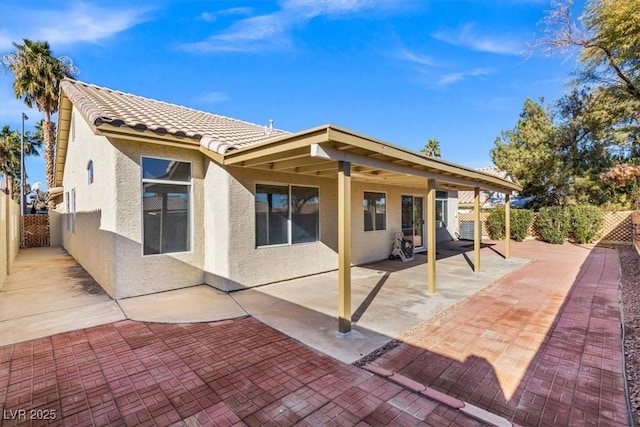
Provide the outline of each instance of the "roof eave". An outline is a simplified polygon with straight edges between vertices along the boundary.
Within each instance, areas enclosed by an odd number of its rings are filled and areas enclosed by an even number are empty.
[[[373,154],[379,154],[412,164],[441,174],[462,177],[469,182],[469,188],[479,187],[508,193],[523,190],[520,185],[446,161],[429,158],[413,152],[355,132],[331,124],[327,124],[295,133],[281,136],[255,145],[228,152],[223,155],[223,164],[230,165],[249,167],[256,163],[264,163],[266,158],[275,158],[289,151],[300,150],[313,144],[319,144],[333,142],[369,151]],[[302,151],[298,157],[305,156]]]

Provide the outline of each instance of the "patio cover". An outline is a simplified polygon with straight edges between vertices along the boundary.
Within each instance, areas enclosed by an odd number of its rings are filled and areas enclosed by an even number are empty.
[[[438,159],[428,158],[417,153],[332,125],[325,125],[297,133],[280,136],[261,143],[222,154],[211,150],[202,144],[200,150],[223,165],[325,177],[337,178],[338,200],[339,314],[339,332],[346,333],[351,330],[351,208],[351,180],[380,183],[414,188],[425,193],[427,202],[427,280],[428,292],[433,295],[436,291],[436,262],[435,195],[436,190],[474,191],[475,232],[474,239],[474,271],[480,271],[480,242],[481,238],[480,213],[480,190],[504,193],[506,197],[505,213],[507,243],[505,257],[509,258],[509,237],[510,233],[509,214],[509,199],[511,192],[523,190],[520,185],[491,175]]]

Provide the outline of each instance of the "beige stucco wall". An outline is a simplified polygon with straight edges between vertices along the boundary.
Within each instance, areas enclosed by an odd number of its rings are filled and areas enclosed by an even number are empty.
[[[231,167],[226,169],[212,162],[206,166],[205,189],[205,262],[205,282],[226,291],[255,286],[336,269],[337,261],[337,179],[321,178]],[[256,183],[268,183],[318,186],[320,199],[320,242],[255,248],[255,189]],[[401,195],[406,194],[426,196],[417,189],[352,181],[352,264],[361,264],[387,258],[391,251],[394,233],[401,230]],[[363,198],[365,191],[384,192],[387,198],[387,230],[364,232]],[[451,192],[449,201],[447,229],[439,230],[438,241],[449,240],[454,236],[457,207],[456,192]]]
[[[63,203],[56,209],[62,213],[60,232],[63,246],[94,278],[112,298],[116,296],[116,286],[114,281],[115,259],[114,237],[117,232],[115,204],[117,192],[114,184],[115,178],[115,150],[105,137],[95,136],[80,114],[74,109],[69,138],[69,142],[63,178],[64,196]],[[71,227],[72,215],[67,209],[67,202],[74,188],[76,195],[75,231]],[[89,185],[87,175],[87,166],[90,159],[94,162],[94,182]]]
[[[123,298],[201,284],[205,281],[202,266],[204,250],[203,238],[202,198],[203,157],[198,151],[145,143],[117,140],[95,135],[79,114],[74,111],[63,181],[65,200],[59,208],[64,214],[61,222],[63,246],[94,278],[113,298]],[[193,177],[193,250],[189,252],[148,256],[142,255],[142,201],[140,156],[147,156],[192,162]],[[66,199],[71,193],[75,188],[76,200],[75,231],[69,228],[69,216],[74,216],[66,211]],[[87,177],[87,163],[93,159],[94,169],[94,182],[89,185]]]
[[[18,204],[13,201],[4,193],[0,191],[0,288],[2,287],[11,271],[11,267],[19,249],[20,245],[20,208]]]
[[[62,239],[62,235],[63,219],[64,218],[63,213],[53,209],[49,211],[49,222],[50,242],[50,246],[59,246],[63,243]]]
[[[207,169],[206,214],[206,257],[205,266],[207,283],[225,290],[231,290],[254,286],[336,269],[337,265],[337,214],[336,205],[337,185],[335,179],[321,178],[230,167],[228,171],[215,164],[210,164]],[[256,183],[292,184],[318,187],[319,193],[320,241],[293,245],[283,245],[255,248],[255,187]]]
[[[117,284],[117,296],[121,298],[158,292],[196,285],[204,283],[203,263],[204,255],[204,239],[203,198],[204,159],[200,151],[139,142],[114,140],[115,155],[116,187],[118,189],[115,200],[117,213],[116,224],[117,235],[115,241],[115,280]],[[186,252],[143,256],[142,238],[141,156],[191,162],[192,166],[192,195],[191,199],[192,237],[192,251]]]
[[[75,188],[76,199],[75,230],[69,227],[71,213],[66,212],[66,201],[59,207],[64,213],[60,230],[62,244],[113,298],[125,298],[207,283],[224,290],[240,289],[337,269],[337,179],[324,178],[231,167],[223,167],[205,157],[197,150],[95,136],[79,114],[74,112],[63,181],[65,200]],[[142,156],[192,162],[192,251],[144,256],[142,245],[142,193],[140,164]],[[255,189],[256,183],[294,184],[318,187],[320,199],[320,240],[316,242],[255,248]],[[359,264],[387,258],[391,250],[394,232],[401,230],[401,194],[421,195],[420,190],[352,181],[352,264]],[[387,230],[365,232],[363,221],[363,191],[385,192],[387,196]],[[458,207],[449,202],[449,227],[455,230],[455,213]],[[88,184],[87,165],[90,159],[94,161],[94,183]]]

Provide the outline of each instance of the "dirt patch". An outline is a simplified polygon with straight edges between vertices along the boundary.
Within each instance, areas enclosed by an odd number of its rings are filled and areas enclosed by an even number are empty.
[[[81,286],[83,293],[93,295],[97,295],[104,294],[104,292],[100,285],[87,273],[85,269],[78,265],[74,265],[69,267],[65,273],[66,277],[73,280],[73,282]]]
[[[624,309],[624,327],[625,337],[624,344],[627,380],[631,407],[636,425],[640,425],[640,257],[633,247],[618,247],[621,269],[622,302]]]

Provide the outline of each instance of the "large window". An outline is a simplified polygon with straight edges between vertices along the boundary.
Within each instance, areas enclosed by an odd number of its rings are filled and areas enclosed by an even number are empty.
[[[312,242],[319,240],[319,197],[318,188],[283,185],[256,184],[255,205],[256,246],[263,246]]]
[[[191,246],[191,212],[190,202],[192,173],[190,163],[170,160],[142,157],[142,183],[143,229],[143,251],[144,255],[189,251]]]
[[[364,192],[364,200],[363,204],[364,210],[364,231],[386,230],[386,196],[384,193],[368,192]]]

